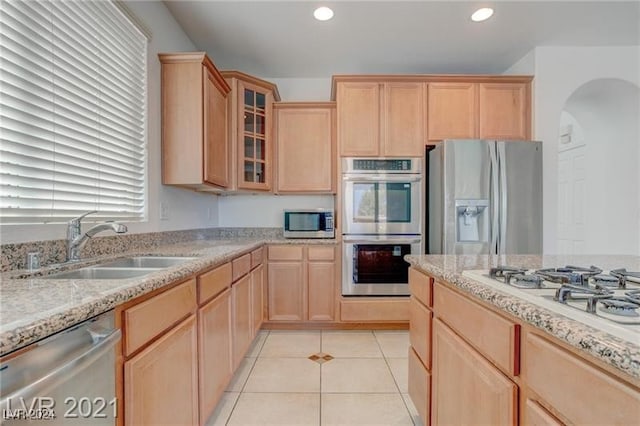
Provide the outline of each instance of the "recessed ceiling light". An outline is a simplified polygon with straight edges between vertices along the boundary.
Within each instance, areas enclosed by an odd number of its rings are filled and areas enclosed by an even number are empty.
[[[314,16],[317,20],[324,21],[330,20],[333,16],[334,14],[333,10],[327,7],[318,7],[313,13]]]
[[[481,22],[486,20],[492,16],[494,11],[490,8],[480,8],[471,15],[471,19],[475,22]]]

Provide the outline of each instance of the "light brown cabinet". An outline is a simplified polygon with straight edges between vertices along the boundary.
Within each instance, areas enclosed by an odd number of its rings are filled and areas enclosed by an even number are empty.
[[[529,398],[535,401],[537,405],[543,405],[552,409],[565,424],[592,424],[625,425],[638,424],[640,417],[640,392],[605,372],[540,336],[529,332],[524,340],[523,373],[529,393]],[[528,417],[539,417],[540,409],[536,411],[536,405],[529,404],[525,409]]]
[[[425,112],[424,107],[424,84],[420,82],[385,81],[342,81],[338,80],[336,86],[338,143],[341,156],[381,156],[385,157],[422,156],[425,142],[424,129]]]
[[[477,113],[478,107],[477,84],[468,82],[441,82],[437,83],[429,83],[427,88],[428,106],[428,140],[459,139],[468,139],[477,137]]]
[[[478,87],[479,91],[479,137],[483,139],[521,140],[530,138],[530,88],[528,84],[516,83],[480,83]]]
[[[336,275],[335,256],[335,245],[325,247],[315,246],[270,246],[268,253],[268,317],[270,321],[333,321],[335,317],[335,279]]]
[[[249,275],[245,275],[233,284],[231,288],[232,308],[233,364],[235,369],[239,366],[253,338],[253,331],[251,319],[252,310],[251,303],[251,279]]]
[[[273,102],[280,100],[276,85],[237,71],[223,71],[221,73],[231,88],[228,104],[229,113],[231,117],[230,122],[229,136],[232,153],[231,167],[235,172],[232,177],[233,182],[231,188],[236,189],[267,191],[272,189],[272,158],[273,154],[272,137],[272,126]]]
[[[228,288],[198,310],[199,374],[199,399],[200,423],[204,424],[209,416],[214,410],[217,403],[231,378],[233,372],[232,357],[231,306],[231,290]]]
[[[227,98],[230,88],[209,58],[202,52],[189,53],[159,54],[162,66],[162,183],[168,185],[174,185],[199,190],[214,190],[228,187],[230,182],[229,159],[229,148],[227,136]]]
[[[175,424],[193,425],[198,423],[198,383],[197,360],[197,339],[195,315],[191,315],[152,344],[124,363],[125,403],[125,425]]]
[[[276,193],[335,193],[336,158],[335,145],[335,102],[293,102],[291,103],[274,103],[274,112],[276,151]]]
[[[447,82],[428,82],[427,96],[428,138],[431,142],[446,139],[469,139],[473,138],[509,140],[525,140],[531,138],[530,78],[515,78],[515,82],[498,81],[500,77],[494,77],[492,82],[463,81]]]
[[[254,337],[262,326],[264,315],[264,296],[263,292],[264,284],[264,265],[261,264],[251,271],[251,286],[252,320],[252,333]]]
[[[513,425],[517,424],[517,386],[512,382],[442,322],[436,318],[433,328],[434,341],[433,358],[433,394],[432,404],[433,424],[468,424]]]

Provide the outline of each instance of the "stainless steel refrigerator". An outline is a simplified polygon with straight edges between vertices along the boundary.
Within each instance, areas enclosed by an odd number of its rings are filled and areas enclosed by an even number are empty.
[[[446,140],[428,152],[427,217],[426,252],[430,254],[530,254],[542,252],[542,143],[535,141],[458,140]]]

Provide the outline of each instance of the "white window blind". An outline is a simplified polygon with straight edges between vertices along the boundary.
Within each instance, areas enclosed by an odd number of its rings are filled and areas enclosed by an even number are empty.
[[[4,223],[36,223],[61,222],[90,210],[98,210],[97,218],[130,221],[144,220],[146,158],[146,77],[147,39],[111,1],[22,1],[0,0],[0,220]]]

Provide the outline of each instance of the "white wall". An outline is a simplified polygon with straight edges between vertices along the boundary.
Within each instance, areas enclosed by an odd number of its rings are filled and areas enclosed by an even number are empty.
[[[217,197],[161,185],[161,150],[160,69],[157,52],[190,51],[196,50],[193,44],[162,2],[127,2],[127,6],[152,31],[152,37],[148,46],[148,149],[149,156],[148,167],[148,221],[141,223],[126,223],[130,233],[136,233],[209,227],[216,226],[218,222]],[[22,242],[66,238],[66,228],[64,224],[35,225],[11,225],[1,224],[0,229],[1,243]],[[168,220],[159,220],[159,202],[166,203],[168,210]],[[86,222],[91,223],[88,217]]]
[[[224,227],[283,227],[283,210],[294,208],[334,208],[334,197],[330,195],[284,195],[280,196],[266,195],[233,195],[220,197],[219,202],[219,226]]]
[[[218,202],[219,226],[224,227],[279,227],[283,225],[282,210],[290,208],[334,208],[334,197],[327,195],[290,196],[268,195],[233,195],[220,197]],[[278,78],[260,77],[277,85],[282,101],[330,101],[331,78]]]
[[[561,114],[567,100],[576,89],[592,80],[604,78],[620,79],[640,86],[640,46],[628,47],[537,47],[532,51],[533,57],[528,55],[508,70],[507,73],[535,74],[534,94],[533,98],[534,108],[534,138],[543,141],[544,207],[543,221],[544,231],[544,253],[557,253],[558,193],[557,187],[558,177],[557,163],[558,159],[558,132]],[[629,185],[638,185],[637,180]],[[606,227],[605,223],[598,226]]]

